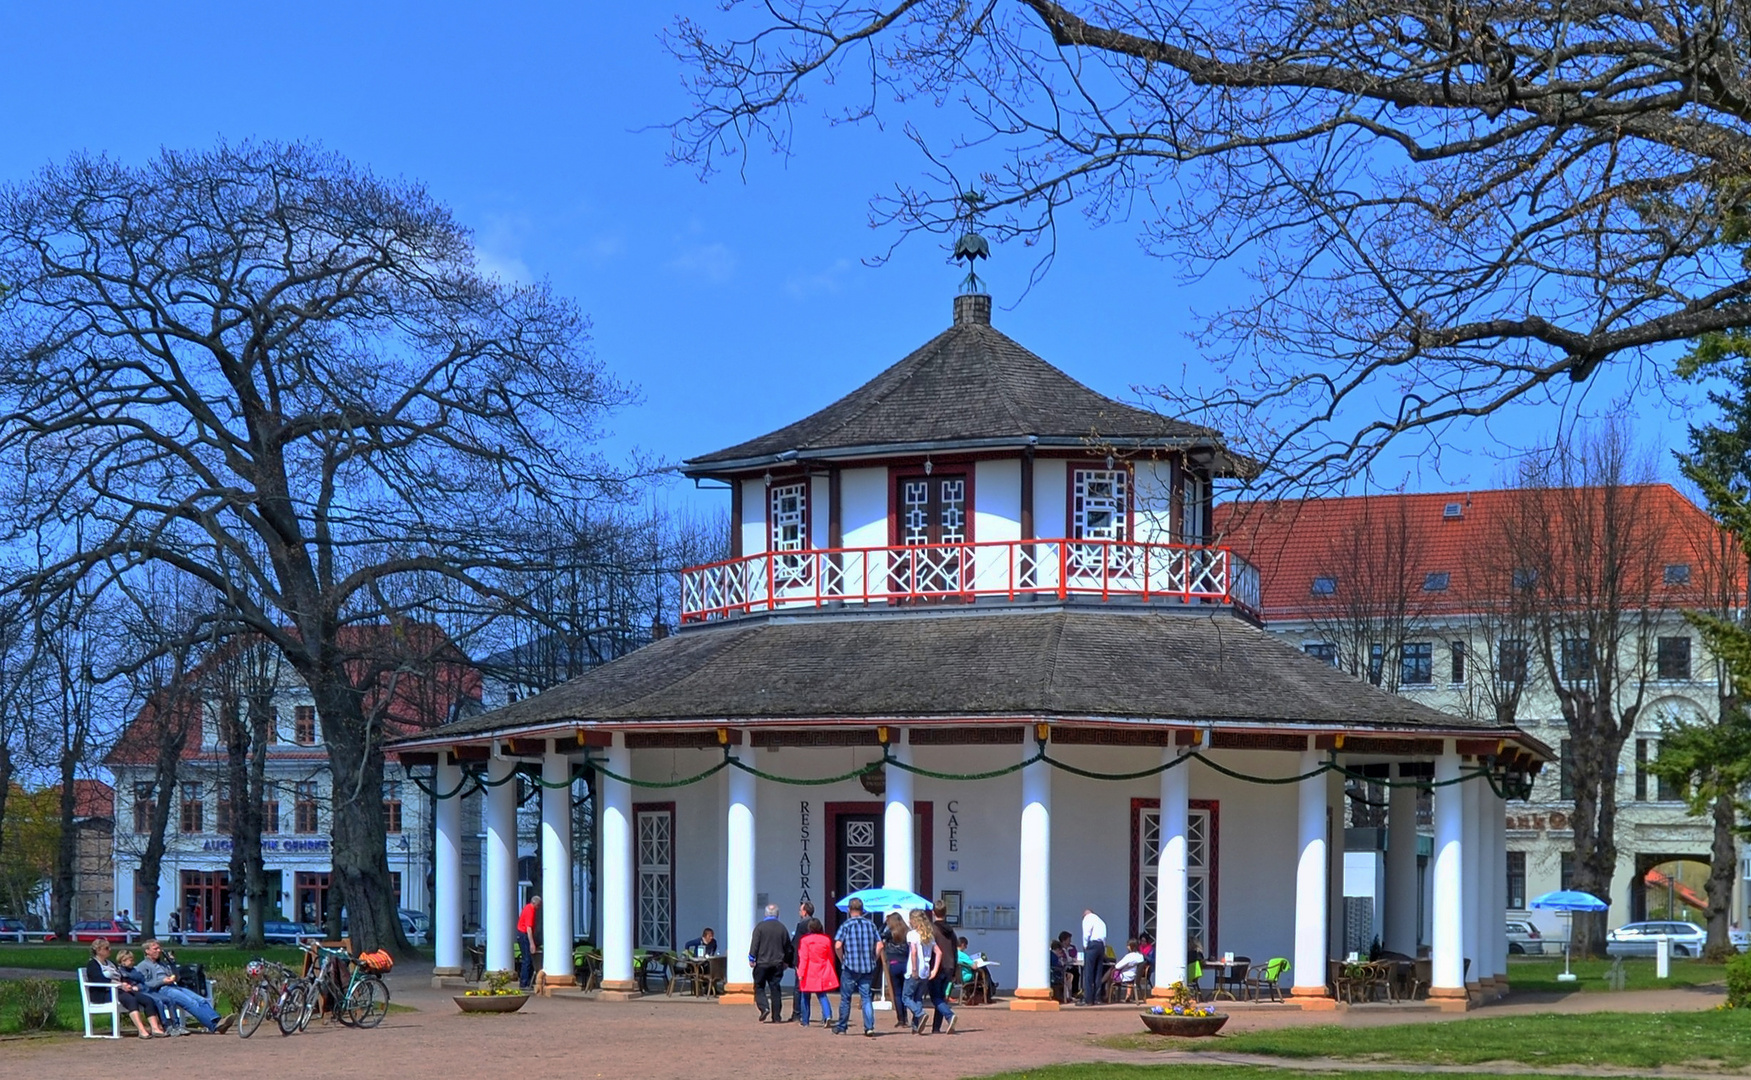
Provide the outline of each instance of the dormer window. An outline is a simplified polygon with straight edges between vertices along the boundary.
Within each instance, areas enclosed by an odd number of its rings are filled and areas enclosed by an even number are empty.
[[[1122,469],[1075,469],[1073,473],[1072,506],[1072,539],[1124,541],[1128,534],[1128,475]]]
[[[1689,564],[1665,564],[1663,571],[1663,583],[1667,586],[1684,586],[1690,584],[1691,574],[1691,568]]]
[[[1337,577],[1328,575],[1313,577],[1309,591],[1312,595],[1325,596],[1334,595],[1337,589]]]
[[[1445,591],[1449,588],[1450,580],[1450,571],[1434,571],[1426,573],[1423,585],[1423,590],[1433,592]]]

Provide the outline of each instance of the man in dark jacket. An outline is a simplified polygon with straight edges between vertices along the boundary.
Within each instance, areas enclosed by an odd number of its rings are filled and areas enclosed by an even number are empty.
[[[935,940],[934,944],[942,958],[937,977],[930,981],[928,988],[933,1007],[932,1033],[943,1031],[946,1018],[946,1030],[952,1035],[955,1025],[955,1016],[947,1000],[948,991],[952,980],[958,977],[958,937],[953,928],[947,921],[947,904],[939,898],[934,904],[932,922]]]
[[[764,919],[755,926],[748,949],[748,959],[752,969],[755,1001],[759,1009],[759,1021],[782,1022],[783,1006],[782,981],[785,969],[793,962],[794,955],[790,936],[779,921],[777,904],[768,904]]]

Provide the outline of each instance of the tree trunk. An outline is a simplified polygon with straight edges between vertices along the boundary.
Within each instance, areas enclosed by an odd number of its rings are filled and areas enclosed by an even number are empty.
[[[162,863],[166,848],[166,838],[178,767],[186,741],[187,726],[171,721],[165,721],[170,727],[160,731],[154,770],[153,790],[155,794],[146,847],[141,859],[136,882],[146,882],[146,887],[141,894],[141,926],[148,935],[156,933]]]
[[[382,801],[384,761],[378,724],[365,718],[358,694],[342,673],[317,674],[307,678],[313,692],[328,751],[332,776],[331,886],[338,885],[348,913],[348,932],[355,952],[381,948],[403,957],[412,955],[399,921],[397,898],[390,889]]]
[[[249,711],[250,744],[249,765],[249,794],[246,799],[251,843],[243,865],[243,888],[249,896],[249,910],[257,915],[249,923],[249,933],[242,941],[251,949],[261,949],[266,943],[264,922],[268,916],[268,871],[261,857],[261,832],[266,824],[263,820],[263,804],[268,794],[268,746],[273,738],[271,731],[272,705],[252,699]]]
[[[1616,732],[1629,729],[1630,724],[1618,724],[1597,714],[1603,707],[1588,693],[1561,693],[1570,735],[1571,759],[1575,773],[1573,784],[1574,873],[1571,888],[1590,894],[1610,904],[1618,854],[1615,843],[1616,791],[1616,765],[1625,739]],[[1576,956],[1605,957],[1607,912],[1573,914],[1571,921],[1571,953]]]
[[[1730,938],[1731,906],[1732,891],[1738,868],[1738,857],[1736,837],[1737,810],[1731,792],[1716,797],[1711,808],[1713,828],[1710,868],[1705,890],[1708,903],[1707,920],[1707,937],[1703,958],[1716,961],[1724,961],[1736,955],[1737,951]]]
[[[14,766],[11,751],[4,738],[0,736],[0,823],[4,823],[7,798],[13,778]],[[4,829],[0,827],[0,866],[5,866],[4,855]],[[22,908],[14,908],[9,904],[9,909],[22,911]]]
[[[76,743],[64,749],[58,761],[61,785],[59,799],[60,834],[58,838],[51,890],[51,912],[50,929],[62,940],[67,940],[72,927],[78,835],[76,826],[77,794],[75,783],[76,768],[82,756],[82,747]]]

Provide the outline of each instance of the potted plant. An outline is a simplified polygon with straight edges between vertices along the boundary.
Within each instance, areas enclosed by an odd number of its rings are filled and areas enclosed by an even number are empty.
[[[1177,981],[1170,986],[1167,1001],[1150,1007],[1142,1012],[1142,1020],[1149,1031],[1156,1034],[1183,1037],[1201,1037],[1215,1034],[1228,1020],[1228,1014],[1218,1013],[1198,1001],[1194,992],[1183,983]]]
[[[464,1013],[508,1013],[517,1011],[527,1002],[529,995],[520,989],[511,987],[513,976],[510,971],[495,971],[487,973],[486,984],[483,988],[468,991],[452,998]]]

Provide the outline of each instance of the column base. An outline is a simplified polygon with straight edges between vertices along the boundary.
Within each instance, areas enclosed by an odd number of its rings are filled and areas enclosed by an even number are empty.
[[[1009,1005],[1010,1011],[1044,1012],[1061,1010],[1061,1004],[1049,988],[1018,988],[1013,991]]]
[[[1452,987],[1432,986],[1427,994],[1430,999],[1456,999],[1463,1000],[1469,995],[1466,987]]]
[[[430,984],[433,989],[443,990],[452,989],[461,989],[471,985],[458,974],[452,975],[435,975],[430,979]]]
[[[602,1001],[629,1001],[643,996],[638,984],[635,980],[605,980],[601,983],[601,987],[597,1000]]]
[[[724,1005],[748,1006],[756,1004],[752,982],[742,983],[726,982],[723,992],[719,996],[719,1004]]]
[[[1322,986],[1298,986],[1290,988],[1289,995],[1292,1002],[1304,1011],[1335,1011],[1340,1003],[1330,995],[1326,987]]]
[[[459,976],[463,973],[461,966],[440,966],[434,968],[432,973],[434,977]]]

